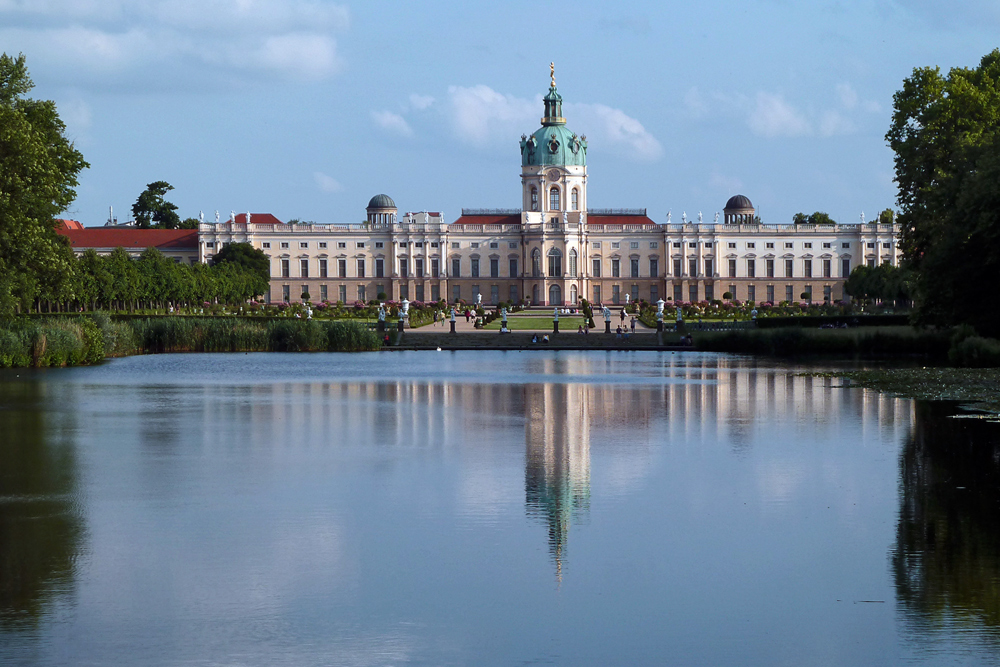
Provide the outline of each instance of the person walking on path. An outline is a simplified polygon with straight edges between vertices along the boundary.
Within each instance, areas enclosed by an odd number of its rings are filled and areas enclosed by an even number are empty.
[[[622,326],[624,326],[626,316],[624,307],[622,308],[620,312],[620,318]]]
[[[635,333],[636,325],[636,317],[632,315],[630,324],[631,328],[631,332],[634,336]]]
[[[469,309],[467,308],[464,313],[466,318],[467,323],[469,323],[471,318],[471,313]]]

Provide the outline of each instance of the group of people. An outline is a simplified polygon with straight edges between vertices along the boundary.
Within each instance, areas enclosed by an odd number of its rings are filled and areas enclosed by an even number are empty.
[[[546,334],[542,336],[540,341],[537,334],[533,334],[531,342],[534,344],[541,342],[542,343],[549,343],[550,341],[549,336]]]

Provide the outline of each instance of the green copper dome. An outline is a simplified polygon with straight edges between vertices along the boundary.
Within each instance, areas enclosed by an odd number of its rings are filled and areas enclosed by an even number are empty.
[[[549,166],[586,166],[587,137],[578,135],[568,129],[562,116],[562,98],[557,91],[553,81],[548,93],[543,99],[544,105],[544,115],[541,120],[542,126],[530,136],[522,135],[520,143],[522,160],[522,166],[538,165]]]

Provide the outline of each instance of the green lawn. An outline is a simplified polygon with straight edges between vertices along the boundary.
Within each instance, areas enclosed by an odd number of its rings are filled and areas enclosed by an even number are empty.
[[[513,330],[528,330],[551,331],[553,322],[551,314],[546,317],[532,315],[526,316],[518,315],[508,315],[508,329]],[[575,332],[579,326],[584,324],[583,316],[560,315],[559,321],[560,331]],[[485,326],[486,330],[499,330],[502,322],[498,319]]]

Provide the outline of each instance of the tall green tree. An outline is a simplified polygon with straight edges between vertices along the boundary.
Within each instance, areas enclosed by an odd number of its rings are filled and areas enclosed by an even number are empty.
[[[983,294],[1000,274],[1000,49],[984,56],[977,68],[952,68],[945,77],[938,68],[917,68],[894,96],[893,119],[886,138],[895,155],[895,168],[900,212],[897,221],[901,226],[901,248],[915,275],[918,322],[940,325],[968,323],[985,335],[1000,336],[1000,310],[983,303]]]
[[[176,212],[178,207],[164,198],[167,192],[175,188],[165,181],[157,181],[147,185],[146,190],[141,193],[132,207],[133,216],[138,228],[147,229],[151,228],[176,229],[181,225],[180,217]]]
[[[56,234],[54,218],[73,202],[79,171],[89,166],[65,135],[65,128],[52,101],[31,99],[26,96],[34,86],[29,76],[23,55],[13,58],[4,53],[0,58],[0,314],[12,314],[18,306],[27,310],[37,299],[62,300],[73,298],[72,286],[75,264],[73,254],[66,241]]]
[[[262,250],[254,248],[250,243],[227,243],[212,259],[212,266],[231,264],[241,267],[253,273],[258,279],[255,289],[259,289],[252,296],[264,293],[267,289],[270,278],[270,260]]]

